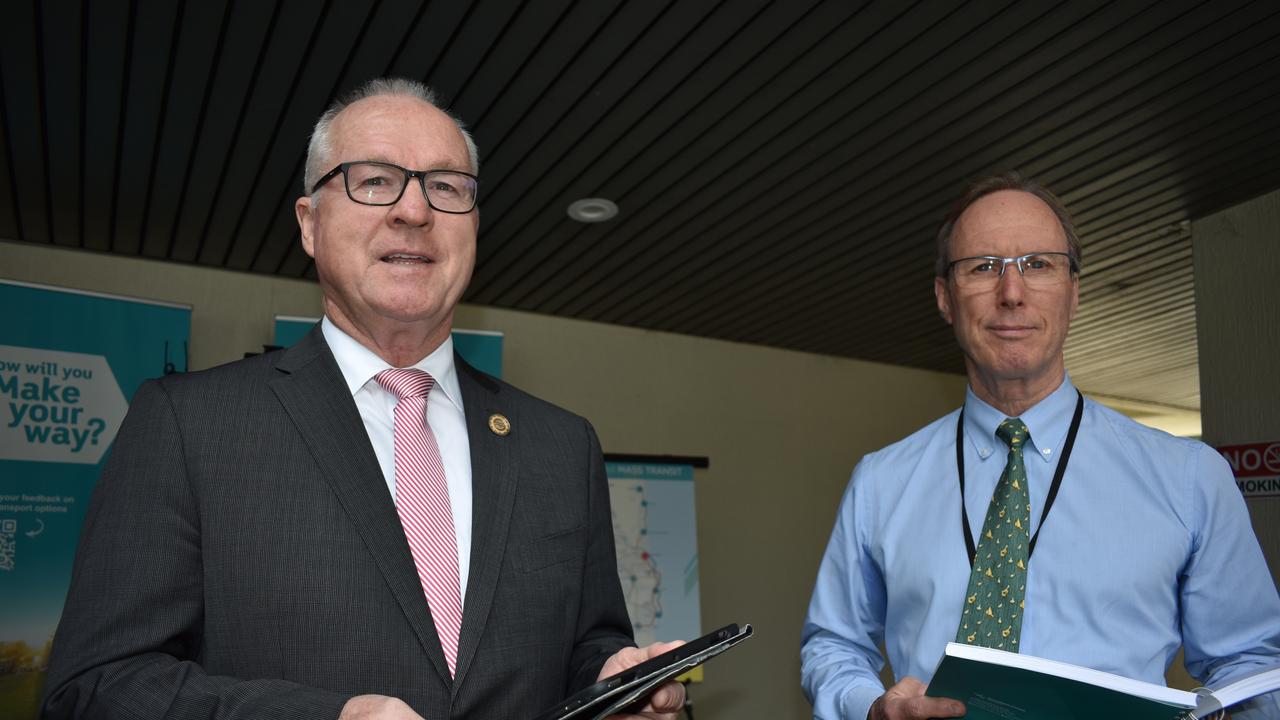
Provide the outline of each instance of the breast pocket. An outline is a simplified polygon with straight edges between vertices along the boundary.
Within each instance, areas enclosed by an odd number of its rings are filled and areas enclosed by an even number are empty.
[[[513,550],[513,563],[516,569],[522,572],[531,572],[566,563],[575,562],[580,565],[585,555],[585,526],[581,526],[568,531],[562,531],[526,542],[516,539],[517,545]]]

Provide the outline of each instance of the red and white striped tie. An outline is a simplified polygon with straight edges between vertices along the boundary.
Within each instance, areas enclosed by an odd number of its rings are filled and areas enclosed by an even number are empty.
[[[431,375],[420,369],[387,369],[376,376],[378,382],[398,398],[394,412],[394,452],[396,505],[451,675],[455,672],[458,641],[462,617],[456,537],[447,485],[442,460],[434,435],[426,421],[427,397],[435,382]]]

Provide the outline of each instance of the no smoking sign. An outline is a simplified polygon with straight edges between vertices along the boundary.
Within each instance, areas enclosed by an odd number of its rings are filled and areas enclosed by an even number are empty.
[[[1280,496],[1280,442],[1270,442],[1241,445],[1224,446],[1217,448],[1230,465],[1235,476],[1238,487],[1245,496]]]

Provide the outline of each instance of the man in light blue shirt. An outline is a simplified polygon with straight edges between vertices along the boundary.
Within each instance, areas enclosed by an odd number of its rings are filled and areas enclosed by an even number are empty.
[[[1062,348],[1078,302],[1079,242],[1064,207],[1040,185],[1012,173],[975,183],[941,229],[935,290],[940,313],[953,327],[966,360],[969,388],[964,407],[860,461],[840,506],[802,632],[802,682],[817,717],[883,720],[962,716],[963,703],[922,695],[948,641],[956,641],[974,550],[987,510],[1005,465],[1007,447],[994,433],[1005,418],[1020,418],[1029,433],[1023,452],[1030,503],[1031,556],[1027,562],[1019,651],[1160,684],[1180,645],[1189,671],[1208,686],[1219,686],[1262,668],[1280,666],[1280,600],[1227,465],[1210,447],[1147,428],[1079,395],[1065,371]],[[1275,693],[1231,709],[1237,718],[1280,718],[1280,701]],[[879,679],[883,644],[898,681],[886,691]],[[1064,469],[1053,493],[1058,466]]]

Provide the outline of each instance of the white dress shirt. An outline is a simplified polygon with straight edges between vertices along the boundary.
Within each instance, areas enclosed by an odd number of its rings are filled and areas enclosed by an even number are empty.
[[[430,374],[436,380],[428,396],[426,420],[439,448],[445,472],[456,537],[461,599],[465,608],[471,540],[472,516],[472,495],[470,453],[462,398],[454,361],[453,343],[450,336],[432,353],[412,366]],[[322,321],[322,331],[352,394],[393,500],[395,496],[394,439],[394,409],[398,399],[378,383],[374,376],[392,366],[337,327],[326,316]]]

